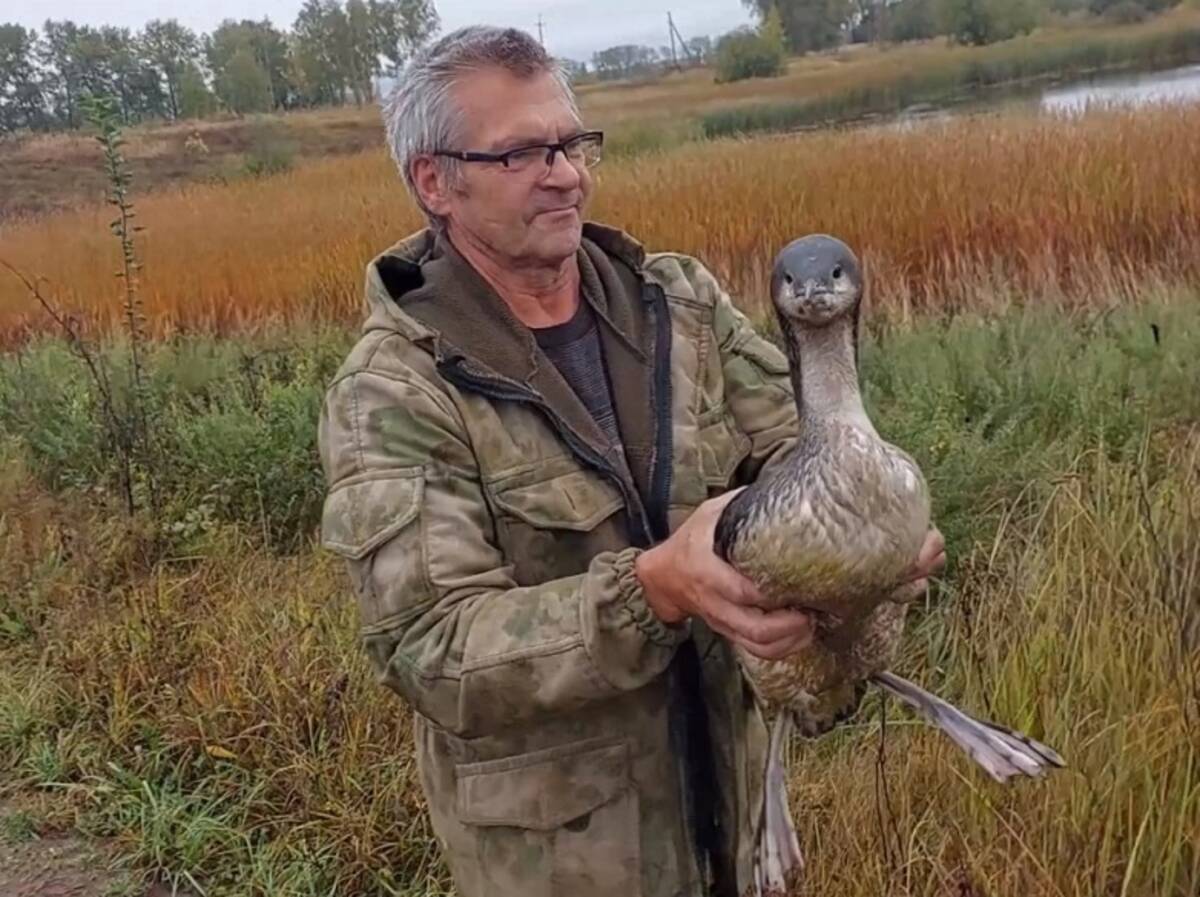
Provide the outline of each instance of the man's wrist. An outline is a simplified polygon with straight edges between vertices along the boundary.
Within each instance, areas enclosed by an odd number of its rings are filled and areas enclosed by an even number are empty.
[[[688,616],[661,593],[656,586],[656,576],[659,559],[655,549],[650,549],[640,553],[634,561],[634,571],[641,585],[645,602],[652,612],[660,621],[669,626],[679,626],[686,622]]]

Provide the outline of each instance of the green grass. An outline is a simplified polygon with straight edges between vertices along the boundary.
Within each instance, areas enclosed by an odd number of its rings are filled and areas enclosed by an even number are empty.
[[[1072,767],[1048,781],[1004,789],[988,783],[933,735],[892,713],[885,764],[898,840],[879,819],[873,782],[880,735],[873,698],[855,720],[828,739],[794,746],[793,800],[810,860],[810,886],[821,895],[936,894],[1116,894],[1190,897],[1200,889],[1200,759],[1193,733],[1200,718],[1200,615],[1193,600],[1200,588],[1200,302],[1180,295],[1085,315],[1033,308],[874,327],[861,355],[867,402],[880,431],[915,454],[930,480],[953,561],[934,599],[915,616],[901,671],[967,706],[1027,730],[1063,751]],[[329,332],[219,342],[189,337],[156,346],[151,365],[167,471],[169,528],[204,507],[195,529],[177,530],[166,548],[147,552],[145,530],[122,520],[103,453],[89,435],[88,384],[59,344],[44,341],[0,362],[0,407],[6,440],[0,478],[0,622],[0,710],[0,793],[39,793],[84,832],[114,837],[136,866],[213,895],[439,894],[448,884],[421,807],[404,706],[373,683],[355,639],[356,619],[342,567],[308,543],[321,495],[313,425],[324,382],[353,337]]]

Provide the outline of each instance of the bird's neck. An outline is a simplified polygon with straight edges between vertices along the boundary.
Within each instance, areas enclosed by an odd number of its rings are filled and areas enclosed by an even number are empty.
[[[855,330],[853,320],[848,316],[821,327],[803,327],[786,320],[781,320],[790,366],[796,401],[801,421],[843,422],[871,433],[875,432],[862,403],[856,364]]]

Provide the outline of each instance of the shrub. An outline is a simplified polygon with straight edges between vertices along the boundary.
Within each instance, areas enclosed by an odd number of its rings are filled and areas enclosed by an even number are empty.
[[[1149,12],[1144,6],[1134,0],[1122,0],[1110,7],[1104,15],[1107,20],[1116,24],[1132,24],[1141,22],[1148,18]]]
[[[938,34],[937,11],[933,0],[900,0],[888,8],[888,19],[884,26],[885,37],[888,41],[899,42],[922,40],[932,38]]]
[[[773,77],[782,74],[785,69],[786,52],[784,35],[777,11],[773,11],[764,22],[762,28],[756,31],[748,28],[742,28],[729,33],[718,42],[716,64],[718,83],[726,83],[756,77]]]
[[[961,43],[976,45],[983,45],[1010,39],[1018,35],[1029,33],[1037,25],[1038,7],[1030,0],[941,0],[940,14],[942,31]]]

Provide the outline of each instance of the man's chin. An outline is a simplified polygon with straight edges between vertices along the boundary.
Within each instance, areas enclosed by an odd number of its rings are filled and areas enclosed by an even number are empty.
[[[548,260],[565,258],[574,254],[580,248],[582,233],[582,220],[578,210],[571,209],[566,213],[545,214],[537,216],[531,235],[538,255]]]

